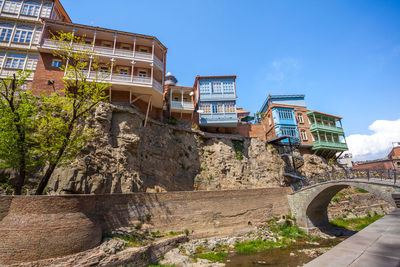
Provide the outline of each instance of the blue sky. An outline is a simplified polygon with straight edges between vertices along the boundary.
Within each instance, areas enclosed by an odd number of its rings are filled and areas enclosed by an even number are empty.
[[[237,78],[238,105],[253,112],[257,112],[268,94],[306,94],[307,108],[344,117],[343,124],[347,135],[375,135],[368,127],[378,120],[397,121],[400,117],[400,1],[281,1],[255,0],[251,1],[227,0],[141,1],[115,0],[111,1],[91,0],[61,0],[73,22],[151,35],[155,36],[168,47],[167,62],[167,69],[177,77],[180,85],[192,86],[196,75],[215,75],[236,74]],[[396,137],[400,140],[400,133]]]

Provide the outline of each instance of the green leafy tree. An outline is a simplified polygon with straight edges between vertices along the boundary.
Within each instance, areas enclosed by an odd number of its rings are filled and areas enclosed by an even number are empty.
[[[110,85],[104,81],[109,74],[101,72],[96,58],[92,52],[91,46],[86,46],[82,39],[73,35],[73,33],[58,32],[52,39],[58,44],[58,49],[54,52],[54,56],[59,57],[65,64],[60,69],[66,73],[63,79],[64,88],[55,88],[51,94],[47,95],[40,95],[41,105],[40,115],[38,119],[38,130],[35,136],[35,142],[40,144],[39,152],[46,163],[47,168],[36,190],[36,194],[42,194],[50,178],[56,167],[71,162],[81,150],[87,141],[95,134],[94,129],[88,128],[85,122],[89,114],[98,106],[100,102],[106,99],[105,92]],[[88,80],[89,74],[91,79]]]
[[[19,71],[11,77],[2,80],[0,90],[0,168],[3,169],[11,168],[15,170],[17,174],[15,178],[14,187],[14,194],[18,195],[22,193],[22,188],[25,182],[27,173],[32,167],[40,164],[41,158],[35,155],[37,144],[32,135],[36,128],[36,121],[38,109],[38,102],[31,92],[23,90],[22,87],[25,83],[26,79],[31,73]]]

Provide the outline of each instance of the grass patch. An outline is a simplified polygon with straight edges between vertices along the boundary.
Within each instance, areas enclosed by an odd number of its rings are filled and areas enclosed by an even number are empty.
[[[206,259],[207,260],[215,262],[220,262],[222,263],[226,261],[226,258],[228,254],[227,252],[210,252],[208,253],[204,253],[195,255],[196,258]]]
[[[359,193],[370,193],[366,190],[361,188],[356,187],[354,190]]]
[[[243,141],[238,140],[234,140],[232,141],[235,152],[235,155],[236,159],[241,160],[243,159],[243,150],[244,146]]]
[[[338,227],[342,227],[346,229],[351,230],[359,231],[363,229],[377,220],[383,217],[384,215],[375,214],[372,216],[370,215],[365,217],[359,218],[340,218],[330,221],[330,225],[331,224]]]
[[[242,254],[247,254],[261,252],[270,249],[278,247],[280,248],[284,248],[287,244],[284,239],[281,241],[274,242],[272,241],[264,241],[260,239],[255,240],[240,242],[236,243],[234,249],[238,252]]]

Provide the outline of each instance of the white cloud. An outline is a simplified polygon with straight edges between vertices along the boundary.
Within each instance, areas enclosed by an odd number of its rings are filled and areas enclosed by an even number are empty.
[[[276,82],[280,83],[289,78],[296,75],[298,72],[300,68],[300,64],[299,64],[298,60],[297,60],[293,58],[284,58],[279,60],[275,60],[271,62],[267,70],[266,79],[269,81]]]
[[[351,135],[346,138],[348,144],[349,150],[353,155],[353,160],[370,160],[385,157],[389,152],[393,142],[400,142],[400,119],[392,121],[384,120],[376,120],[367,128],[374,133],[368,135],[356,134]]]

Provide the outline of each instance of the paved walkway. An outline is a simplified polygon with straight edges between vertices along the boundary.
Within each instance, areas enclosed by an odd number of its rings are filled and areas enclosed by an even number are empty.
[[[310,267],[326,267],[330,266],[335,267],[343,266],[362,267],[385,267],[400,266],[400,209],[396,209],[396,210],[370,225],[361,231],[347,239],[324,254],[304,266]]]

